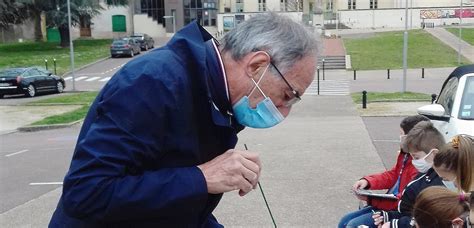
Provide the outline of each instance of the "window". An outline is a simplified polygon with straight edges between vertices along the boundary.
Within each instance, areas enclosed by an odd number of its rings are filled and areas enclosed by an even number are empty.
[[[458,85],[458,79],[457,77],[453,77],[447,82],[439,96],[437,103],[443,106],[445,110],[445,115],[451,115],[451,113],[456,93]]]
[[[196,20],[202,26],[215,26],[217,17],[217,0],[183,0],[184,20],[184,25],[188,24],[194,20]],[[190,4],[187,3],[190,1]],[[230,8],[229,11],[230,13]]]
[[[258,5],[259,3],[258,7],[258,11],[266,11],[266,0],[258,0]]]
[[[348,7],[349,11],[351,9],[356,9],[356,0],[348,0]]]
[[[378,0],[370,0],[370,9],[377,9],[378,7]]]
[[[163,15],[164,17],[164,0],[141,0],[140,3],[140,9],[141,13],[146,13],[150,17],[155,20],[159,22],[157,23],[163,24],[164,22]],[[189,5],[190,1],[191,1],[191,4],[195,0],[185,0],[183,4],[185,5]]]
[[[333,1],[331,0],[332,1],[328,1],[326,4],[326,10],[331,11],[333,10]]]
[[[236,0],[236,12],[243,12],[244,10],[244,0]]]
[[[470,120],[474,119],[474,76],[469,76],[471,77],[467,77],[467,78],[461,102],[460,109],[458,117],[460,119],[470,119]]]

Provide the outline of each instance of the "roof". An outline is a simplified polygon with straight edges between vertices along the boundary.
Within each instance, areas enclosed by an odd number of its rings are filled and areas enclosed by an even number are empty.
[[[449,75],[448,80],[453,77],[457,77],[458,79],[465,75],[470,73],[474,73],[474,65],[466,65],[458,67]]]

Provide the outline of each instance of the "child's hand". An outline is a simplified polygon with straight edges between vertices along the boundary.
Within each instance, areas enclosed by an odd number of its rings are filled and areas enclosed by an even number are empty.
[[[353,186],[352,189],[353,191],[357,191],[359,189],[365,189],[368,185],[368,181],[364,179],[362,179],[357,181],[356,181]]]
[[[358,200],[366,201],[367,202],[368,201],[368,197],[366,196],[359,195],[355,193],[356,198],[360,199]]]
[[[377,226],[382,227],[380,226],[384,225],[383,223],[384,217],[379,213],[381,212],[377,212],[373,214],[372,217],[374,220],[374,224]]]

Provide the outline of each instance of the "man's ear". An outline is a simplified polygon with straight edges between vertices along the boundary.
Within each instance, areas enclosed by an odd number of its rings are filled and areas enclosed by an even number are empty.
[[[435,155],[438,153],[439,153],[439,149],[435,148],[435,150],[434,148],[432,152],[434,156]]]
[[[246,57],[248,58],[248,60],[246,70],[246,74],[250,77],[254,77],[259,75],[258,73],[264,68],[268,66],[269,65],[271,60],[269,55],[266,52],[262,51],[256,51],[258,52],[253,52],[247,55],[250,55]],[[259,79],[253,78],[257,81]]]
[[[453,220],[452,221],[452,225],[455,227],[459,227],[459,228],[463,227],[464,223],[464,221],[460,218],[458,217]]]

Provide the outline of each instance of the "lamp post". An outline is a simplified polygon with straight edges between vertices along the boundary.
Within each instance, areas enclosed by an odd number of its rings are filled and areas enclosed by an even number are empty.
[[[458,55],[458,65],[461,65],[461,54],[462,38],[462,21],[463,5],[463,0],[460,0],[460,6],[459,19],[460,17],[459,26],[459,38]]]
[[[171,18],[172,19],[173,27],[173,35],[176,31],[176,27],[175,18],[175,13],[176,12],[172,11],[172,15],[170,16],[163,16],[164,20],[165,19]]]
[[[405,9],[405,26],[404,37],[403,56],[403,72],[402,89],[402,93],[405,93],[406,89],[406,85],[407,69],[407,62],[408,36],[408,0],[406,0]]]
[[[72,79],[73,89],[71,90],[75,91],[75,83],[74,64],[74,54],[72,38],[71,33],[71,15],[70,4],[70,0],[67,0],[68,19],[68,28],[70,47],[70,53],[71,69]]]

